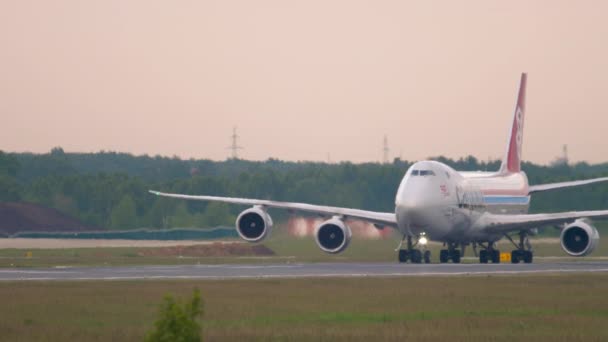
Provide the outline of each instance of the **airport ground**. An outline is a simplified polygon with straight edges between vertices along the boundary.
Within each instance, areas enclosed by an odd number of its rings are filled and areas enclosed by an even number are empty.
[[[286,279],[75,281],[0,281],[0,297],[3,301],[0,311],[0,340],[103,340],[124,341],[141,340],[154,323],[163,295],[170,294],[186,299],[195,287],[201,290],[205,304],[204,335],[207,340],[394,340],[399,339],[469,341],[507,341],[527,339],[537,341],[602,341],[608,339],[608,272],[497,275],[316,278]],[[354,240],[344,254],[330,255],[321,252],[311,238],[295,239],[279,232],[263,244],[275,255],[241,255],[209,256],[197,248],[176,248],[166,244],[144,243],[87,248],[74,242],[70,248],[57,248],[40,239],[32,245],[0,249],[0,268],[5,270],[47,267],[60,267],[192,264],[358,262],[395,262],[396,239],[380,240]],[[551,263],[557,260],[590,261],[608,258],[608,250],[600,245],[591,258],[579,259],[565,256],[555,238],[539,238],[533,241],[538,263]],[[477,263],[470,248],[464,262]],[[430,248],[436,258],[440,245],[432,244]],[[510,251],[509,243],[502,241],[500,249]],[[202,251],[214,244],[201,244]]]
[[[279,233],[270,237],[262,246],[269,249],[270,253],[263,249],[251,249],[252,245],[237,240],[227,242],[242,244],[245,249],[235,254],[234,251],[221,251],[220,243],[214,243],[191,241],[164,242],[146,241],[99,241],[95,244],[101,247],[91,248],[91,241],[30,239],[30,241],[9,241],[13,239],[0,239],[0,268],[15,267],[59,267],[84,266],[164,265],[193,264],[256,263],[331,262],[385,262],[396,261],[397,238],[391,239],[365,240],[354,238],[348,248],[342,254],[330,255],[320,251],[311,237],[295,238]],[[600,258],[608,258],[608,245],[600,243],[590,257],[574,258],[564,253],[557,238],[536,238],[532,240],[535,253],[535,262],[544,262],[556,260],[579,261],[588,261]],[[438,256],[441,244],[429,244],[433,262],[438,262]],[[464,263],[478,263],[471,248],[467,248]],[[503,240],[498,244],[502,252],[510,252],[514,247],[507,241]],[[176,245],[184,246],[179,249]]]
[[[190,296],[194,288],[200,288],[204,301],[203,333],[207,340],[395,340],[399,339],[469,341],[505,341],[522,340],[545,341],[605,341],[608,337],[608,273],[528,276],[497,276],[294,279],[210,281],[150,281],[0,282],[0,297],[3,301],[0,313],[0,328],[3,340],[101,340],[126,341],[141,340],[154,322],[161,298],[168,293],[184,298]]]

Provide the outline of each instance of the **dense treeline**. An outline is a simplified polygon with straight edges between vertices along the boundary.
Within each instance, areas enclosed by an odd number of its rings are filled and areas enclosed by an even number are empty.
[[[104,228],[126,229],[140,227],[159,227],[213,226],[231,223],[242,208],[215,203],[189,202],[158,198],[148,193],[148,189],[195,194],[247,197],[292,201],[298,201],[383,211],[393,211],[395,191],[404,173],[411,164],[406,161],[397,160],[387,165],[374,163],[356,164],[347,163],[331,164],[308,162],[286,162],[272,159],[264,162],[233,160],[218,162],[207,160],[183,160],[176,158],[141,156],[110,152],[88,153],[66,153],[59,147],[46,154],[12,153],[0,153],[0,201],[26,201],[49,206],[76,217],[88,224]],[[532,199],[532,211],[549,211],[608,208],[608,184],[603,184],[535,195]],[[584,163],[548,167],[525,162],[523,166],[532,184],[536,184],[608,175],[608,163],[593,165]],[[438,157],[433,159],[441,161],[459,170],[497,170],[499,161],[482,162],[472,157],[455,160]]]

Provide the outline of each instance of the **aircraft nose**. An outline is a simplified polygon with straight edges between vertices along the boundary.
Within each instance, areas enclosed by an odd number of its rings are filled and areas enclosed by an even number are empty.
[[[413,199],[409,200],[403,201],[398,205],[398,214],[402,220],[404,220],[413,224],[419,224],[423,219],[424,210],[424,206],[418,201]]]
[[[398,206],[402,212],[406,213],[412,213],[418,210],[420,206],[419,205],[415,200],[406,200],[408,201],[404,201],[400,202]]]
[[[397,204],[397,215],[405,222],[416,225],[425,225],[426,223],[428,212],[433,206],[433,198],[429,198],[428,193],[422,193],[418,191],[413,191],[402,196]]]
[[[433,200],[430,196],[429,191],[423,191],[428,189],[407,189],[402,195],[397,204],[405,210],[408,211],[417,211],[421,209],[429,206]]]

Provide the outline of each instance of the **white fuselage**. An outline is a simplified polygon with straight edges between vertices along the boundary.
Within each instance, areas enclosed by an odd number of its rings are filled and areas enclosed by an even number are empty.
[[[492,242],[500,239],[501,235],[489,235],[475,228],[474,223],[486,212],[497,214],[520,214],[527,213],[530,200],[527,177],[523,172],[504,174],[485,172],[458,172],[443,163],[432,161],[420,161],[411,166],[406,173],[399,187],[395,202],[395,210],[399,230],[404,234],[417,236],[423,233],[429,238],[436,241],[464,243],[475,242]]]

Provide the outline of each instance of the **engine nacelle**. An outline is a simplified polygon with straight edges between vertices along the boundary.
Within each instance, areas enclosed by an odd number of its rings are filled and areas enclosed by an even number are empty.
[[[560,240],[562,249],[568,254],[572,256],[584,256],[591,253],[595,248],[599,241],[599,233],[596,228],[584,219],[580,219],[568,225],[561,231]]]
[[[236,220],[236,229],[240,237],[246,241],[251,242],[258,242],[267,237],[270,233],[273,223],[272,219],[268,213],[261,207],[254,207],[241,212]]]
[[[319,224],[315,230],[315,239],[320,249],[327,253],[335,254],[341,252],[349,245],[352,235],[350,228],[340,219],[335,217]]]

